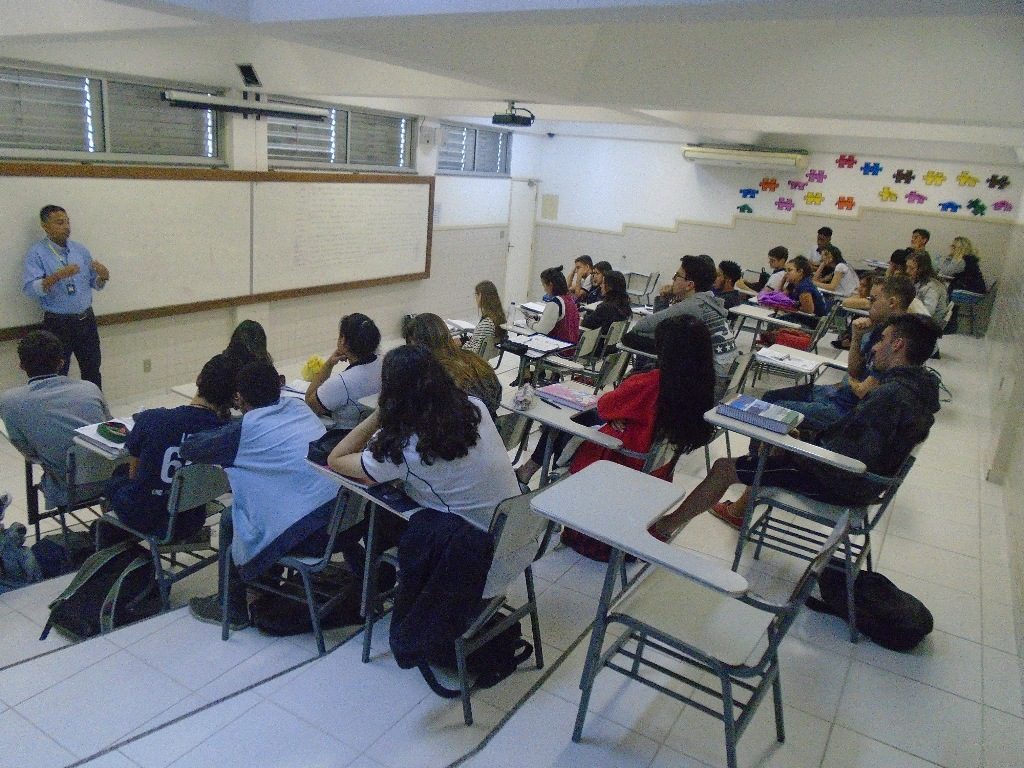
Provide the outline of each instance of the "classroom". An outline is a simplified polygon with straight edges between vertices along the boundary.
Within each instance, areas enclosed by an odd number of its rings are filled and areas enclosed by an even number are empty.
[[[685,254],[708,254],[759,271],[773,245],[808,254],[822,225],[855,268],[907,246],[913,228],[929,229],[932,257],[943,257],[954,237],[969,237],[996,292],[981,338],[961,333],[943,340],[936,368],[952,393],[898,503],[905,518],[893,519],[879,560],[937,614],[929,652],[892,659],[867,642],[853,645],[801,623],[783,667],[788,739],[776,749],[767,703],[740,745],[741,764],[782,766],[1018,765],[1024,750],[1021,656],[1024,644],[1024,445],[1019,404],[1024,396],[1024,306],[1017,271],[1024,261],[1024,8],[1013,0],[818,3],[591,0],[418,0],[389,4],[327,0],[282,3],[215,0],[0,0],[0,109],[7,82],[17,70],[250,98],[331,110],[354,126],[338,142],[355,160],[326,161],[281,121],[219,111],[198,153],[121,151],[111,128],[94,154],[0,144],[1,249],[0,391],[24,384],[15,346],[40,313],[19,286],[25,249],[40,237],[38,210],[47,202],[67,206],[76,239],[110,268],[111,280],[94,298],[103,354],[103,391],[112,408],[167,405],[169,389],[191,379],[243,319],[261,322],[275,360],[299,361],[334,350],[339,316],[360,311],[376,321],[387,349],[401,342],[403,316],[424,311],[476,322],[475,284],[491,279],[506,304],[541,297],[540,271],[586,254],[623,272],[658,273],[663,287]],[[311,663],[308,643],[223,643],[212,634],[199,659],[165,659],[137,632],[123,673],[108,662],[125,651],[116,639],[62,649],[68,670],[43,684],[3,650],[7,628],[38,623],[18,600],[0,594],[0,744],[20,744],[0,765],[226,765],[724,765],[720,725],[634,684],[599,679],[581,744],[570,740],[586,634],[604,569],[559,553],[542,569],[541,622],[550,621],[549,662],[568,660],[541,681],[534,669],[510,691],[497,687],[475,701],[476,726],[387,657],[362,666],[354,641]],[[51,723],[44,709],[65,698],[83,713],[106,686],[122,685],[140,698],[166,680],[169,688],[119,731],[109,710]],[[683,146],[725,144],[801,150],[800,165],[775,168],[703,165],[684,158]],[[21,457],[3,440],[0,489],[24,494]],[[691,488],[705,472],[697,450],[680,463],[675,483]],[[536,115],[529,126],[498,126],[490,116],[516,110]],[[731,550],[728,532],[703,519],[694,531]],[[363,708],[369,724],[334,726]],[[261,85],[245,85],[240,64],[250,64]],[[377,130],[360,146],[356,118]],[[201,662],[210,670],[182,673],[174,664]],[[116,114],[104,90],[104,118]]]

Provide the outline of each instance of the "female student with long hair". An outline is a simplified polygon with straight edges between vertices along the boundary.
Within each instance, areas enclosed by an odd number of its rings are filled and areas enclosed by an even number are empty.
[[[855,294],[859,285],[859,279],[856,273],[845,261],[841,254],[830,246],[822,248],[822,261],[817,274],[821,274],[813,279],[815,286],[831,291],[839,298],[844,298]]]
[[[603,277],[602,286],[602,300],[595,309],[584,316],[581,322],[581,326],[589,329],[600,328],[603,334],[607,333],[612,323],[629,319],[632,313],[629,297],[626,291],[626,280],[624,274],[618,271],[610,271]]]
[[[475,288],[476,303],[480,314],[480,320],[474,329],[472,336],[463,346],[465,350],[478,354],[483,349],[490,339],[503,340],[507,334],[502,327],[506,322],[506,316],[496,286],[490,280],[484,280],[477,284]]]
[[[693,316],[681,315],[663,321],[655,328],[655,348],[657,352],[657,367],[650,371],[629,376],[615,389],[605,393],[598,401],[596,411],[583,412],[577,420],[592,426],[603,423],[599,431],[621,438],[624,448],[638,452],[647,452],[656,440],[665,437],[683,453],[705,444],[713,431],[702,416],[714,403],[715,375],[711,337],[706,325]],[[640,469],[644,462],[591,443],[585,443],[575,452],[569,470],[576,472],[596,461],[604,459]],[[518,479],[525,484],[535,474],[543,457],[543,437],[536,452],[517,471]]]
[[[945,325],[945,317],[947,305],[947,290],[945,285],[939,280],[935,274],[930,256],[925,250],[908,253],[906,264],[906,274],[914,283],[917,290],[917,297],[922,303],[931,317],[939,324],[940,328]]]
[[[824,299],[813,282],[812,275],[812,267],[809,261],[803,256],[797,256],[786,263],[786,280],[785,291],[798,305],[797,309],[803,314],[791,313],[784,315],[782,319],[799,323],[807,327],[813,327],[817,325],[817,318],[825,314],[826,310]]]
[[[501,401],[501,385],[492,367],[477,355],[458,346],[453,339],[450,331],[443,319],[433,313],[421,313],[412,318],[406,330],[406,344],[419,345],[429,350],[461,390],[481,400],[493,418]]]
[[[273,365],[273,360],[267,349],[267,335],[261,324],[253,320],[247,319],[240,322],[233,331],[228,345],[223,352],[239,369],[250,362],[265,362]]]
[[[330,454],[327,464],[338,473],[366,482],[403,481],[406,493],[424,508],[457,515],[477,528],[487,531],[496,505],[520,492],[504,444],[482,403],[459,388],[431,352],[419,344],[397,347],[384,357],[380,398],[377,411],[357,426]],[[521,572],[537,550],[536,542],[510,554],[502,563],[492,567],[484,591],[484,598],[498,594],[513,576]]]

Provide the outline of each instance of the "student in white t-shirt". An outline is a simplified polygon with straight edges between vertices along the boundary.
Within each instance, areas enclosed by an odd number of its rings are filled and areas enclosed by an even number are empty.
[[[362,398],[379,393],[381,384],[381,361],[377,353],[381,338],[380,331],[372,320],[364,314],[354,313],[344,316],[340,321],[337,347],[319,371],[314,375],[305,395],[305,401],[317,415],[333,417],[337,429],[351,429],[359,423],[365,411],[357,402]],[[332,375],[336,364],[348,361],[346,369],[336,375]]]
[[[814,279],[814,285],[832,292],[842,299],[854,295],[859,287],[859,278],[856,273],[844,259],[837,249],[830,246],[826,246],[821,249],[822,260]]]
[[[332,470],[364,482],[403,481],[406,493],[422,506],[459,516],[478,529],[487,530],[496,506],[503,500],[521,493],[503,442],[482,403],[461,391],[437,360],[424,347],[408,345],[394,349],[384,357],[379,408],[335,447],[327,461]],[[533,557],[537,549],[536,543],[512,553],[492,567],[484,591],[484,598],[499,594]]]

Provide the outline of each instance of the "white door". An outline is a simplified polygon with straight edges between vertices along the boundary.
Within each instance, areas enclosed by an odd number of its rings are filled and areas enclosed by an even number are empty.
[[[534,180],[513,180],[511,183],[505,288],[503,296],[506,304],[511,301],[521,302],[527,298],[532,276],[535,221],[538,186]]]

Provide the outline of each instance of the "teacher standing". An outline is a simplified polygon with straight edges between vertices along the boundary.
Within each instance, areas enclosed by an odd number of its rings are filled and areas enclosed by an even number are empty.
[[[26,254],[23,278],[23,293],[39,301],[44,313],[43,327],[57,336],[62,342],[66,352],[62,374],[67,375],[72,352],[78,363],[82,378],[101,387],[100,363],[101,357],[98,329],[92,307],[92,289],[101,290],[109,279],[109,271],[104,265],[92,258],[90,252],[81,244],[70,240],[70,220],[64,208],[54,205],[46,205],[40,211],[41,226],[47,237],[32,245]]]

